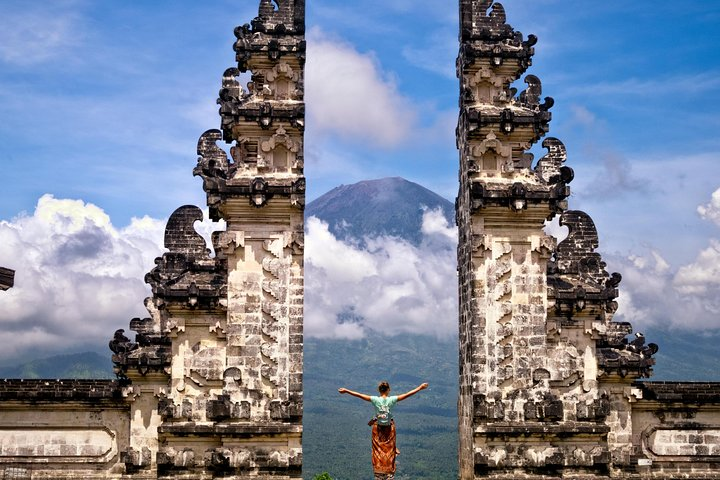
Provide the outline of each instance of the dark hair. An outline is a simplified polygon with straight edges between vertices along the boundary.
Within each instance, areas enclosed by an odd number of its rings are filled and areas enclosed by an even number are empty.
[[[378,390],[381,394],[386,393],[390,390],[390,386],[388,382],[386,381],[382,381],[378,386]]]

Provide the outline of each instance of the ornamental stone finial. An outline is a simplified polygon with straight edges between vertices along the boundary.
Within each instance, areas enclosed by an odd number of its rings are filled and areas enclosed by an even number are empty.
[[[14,277],[15,271],[2,267],[0,267],[0,290],[7,290],[13,287],[14,283]]]

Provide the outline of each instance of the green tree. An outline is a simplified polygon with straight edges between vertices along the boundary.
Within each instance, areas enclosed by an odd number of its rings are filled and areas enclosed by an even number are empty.
[[[333,480],[333,478],[326,472],[324,472],[324,473],[316,475],[313,480]]]

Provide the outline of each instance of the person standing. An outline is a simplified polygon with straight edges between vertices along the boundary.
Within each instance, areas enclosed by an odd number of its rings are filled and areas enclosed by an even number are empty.
[[[337,389],[340,394],[347,394],[372,403],[375,409],[375,415],[369,423],[372,427],[372,461],[375,480],[393,480],[396,469],[396,457],[400,453],[396,446],[396,434],[395,423],[392,416],[392,409],[398,402],[406,399],[422,390],[428,388],[428,383],[424,383],[412,390],[397,396],[390,396],[390,383],[383,381],[378,386],[379,396],[370,396],[344,388]]]

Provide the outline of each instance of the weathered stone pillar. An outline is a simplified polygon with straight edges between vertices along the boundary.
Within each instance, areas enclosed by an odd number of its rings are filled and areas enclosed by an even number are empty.
[[[168,252],[156,261],[157,267],[146,276],[154,295],[146,302],[152,318],[130,322],[138,337],[133,343],[120,330],[111,344],[117,372],[128,384],[124,391],[131,404],[131,448],[123,453],[127,474],[165,478],[262,478],[268,480],[301,479],[303,388],[303,274],[305,182],[303,171],[304,89],[304,0],[261,0],[257,19],[235,29],[238,66],[225,71],[219,97],[221,129],[205,131],[198,143],[198,165],[193,172],[202,178],[212,220],[225,220],[227,230],[213,234],[214,257],[192,225],[204,216],[198,207],[183,206],[170,217],[164,241]],[[231,145],[231,159],[217,144],[221,139]],[[248,71],[251,80],[244,89],[239,78]]]
[[[226,369],[236,374],[232,388],[226,385],[224,393],[231,405],[240,403],[246,431],[254,435],[250,440],[223,442],[222,455],[229,456],[230,467],[243,468],[248,461],[256,465],[256,471],[274,475],[267,478],[300,478],[301,466],[303,331],[303,278],[305,179],[303,174],[304,92],[305,42],[304,37],[304,0],[282,0],[277,2],[261,1],[258,18],[235,30],[238,67],[225,71],[219,102],[223,131],[207,131],[199,143],[199,162],[195,172],[203,178],[212,218],[227,221],[227,230],[219,235],[216,246],[218,256],[227,262],[228,275],[226,339]],[[214,143],[222,137],[231,147],[232,161]],[[246,91],[237,78],[243,72],[251,73]],[[244,459],[248,451],[253,461]]]
[[[503,5],[489,0],[460,0],[460,52],[457,65],[461,91],[461,109],[457,133],[460,156],[460,189],[457,201],[457,220],[459,229],[460,335],[459,459],[461,479],[490,478],[556,478],[562,476],[607,476],[616,468],[628,468],[633,451],[630,403],[640,394],[632,381],[650,374],[656,347],[638,341],[634,346],[625,339],[631,326],[612,322],[620,275],[609,275],[597,252],[598,240],[592,219],[582,212],[567,211],[568,184],[573,178],[573,171],[565,165],[565,146],[556,138],[546,138],[542,144],[549,152],[535,163],[528,149],[548,132],[553,99],[542,97],[541,80],[530,74],[523,79],[528,88],[519,94],[511,85],[529,68],[537,39],[532,35],[526,39],[507,24]],[[569,236],[556,247],[556,240],[544,233],[545,222],[561,213],[560,223],[569,227]]]

